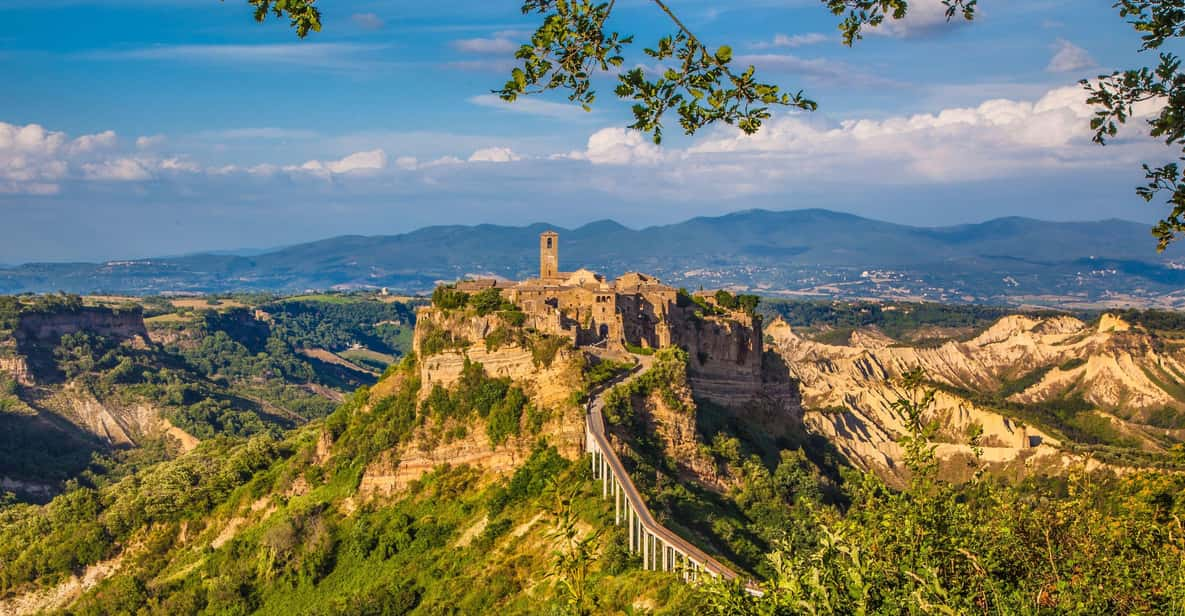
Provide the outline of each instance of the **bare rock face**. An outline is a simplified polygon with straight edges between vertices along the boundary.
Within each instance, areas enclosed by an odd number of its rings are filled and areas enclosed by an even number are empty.
[[[44,404],[82,429],[94,435],[109,445],[119,447],[129,447],[138,445],[145,439],[167,435],[176,440],[183,452],[191,450],[198,445],[198,439],[170,423],[155,405],[141,402],[126,405],[100,401],[87,390],[76,383],[69,383],[59,392],[44,400]]]
[[[144,341],[148,341],[148,334],[140,310],[119,311],[103,308],[82,308],[75,311],[50,313],[30,313],[22,315],[14,334],[19,346],[33,342],[55,341],[63,336],[83,331],[89,332],[123,341],[138,338]]]
[[[27,362],[24,357],[0,357],[0,372],[6,373],[22,386],[29,386],[33,385],[33,377]]]
[[[672,341],[687,351],[689,356],[689,375],[696,397],[707,399],[726,405],[747,401],[762,390],[762,338],[760,318],[737,312],[727,317],[717,316],[694,317],[684,311],[672,314]]]
[[[854,336],[850,346],[826,345],[802,338],[780,319],[765,328],[792,375],[801,381],[806,424],[827,437],[856,464],[891,478],[902,478],[901,451],[895,442],[905,431],[890,406],[896,395],[887,382],[916,367],[925,368],[928,378],[952,387],[974,391],[998,391],[1008,383],[1033,383],[1010,397],[1012,401],[1035,405],[1079,395],[1105,416],[1122,415],[1125,419],[1138,420],[1156,409],[1185,409],[1185,404],[1168,384],[1185,382],[1185,360],[1180,349],[1157,343],[1148,333],[1136,330],[1115,317],[1105,317],[1096,329],[1070,317],[1035,318],[1009,315],[975,338],[965,342],[950,341],[935,349],[888,345]],[[1002,467],[1021,467],[1043,458],[1063,456],[1057,440],[1048,434],[950,393],[939,393],[933,412],[941,424],[939,454],[949,460],[964,459],[972,454],[965,437],[972,426],[983,427],[984,461]]]

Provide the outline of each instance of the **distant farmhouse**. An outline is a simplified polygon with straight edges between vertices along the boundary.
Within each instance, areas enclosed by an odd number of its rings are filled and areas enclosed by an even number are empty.
[[[485,279],[461,281],[456,285],[459,290],[472,293],[491,288],[501,289],[508,300],[518,305],[527,316],[527,326],[545,332],[570,338],[576,346],[598,346],[613,350],[623,350],[627,345],[645,348],[661,348],[678,342],[680,337],[672,329],[672,314],[690,299],[654,277],[636,272],[626,273],[613,281],[585,268],[570,272],[559,271],[559,234],[548,230],[539,236],[540,271],[538,277],[521,281]],[[709,294],[697,294],[709,305],[716,307],[715,298]]]

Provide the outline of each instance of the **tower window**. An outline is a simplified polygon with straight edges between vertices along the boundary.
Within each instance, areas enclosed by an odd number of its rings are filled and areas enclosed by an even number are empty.
[[[547,238],[546,243],[547,248],[552,248],[552,243],[553,241],[551,237]]]

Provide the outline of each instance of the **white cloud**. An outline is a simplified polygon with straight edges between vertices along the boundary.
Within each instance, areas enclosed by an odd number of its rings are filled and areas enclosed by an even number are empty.
[[[364,13],[356,13],[351,16],[351,21],[358,27],[365,30],[377,30],[382,29],[386,22],[373,12],[366,12]]]
[[[776,34],[772,40],[756,43],[751,46],[755,49],[786,48],[796,48],[823,43],[835,40],[835,37],[820,33],[807,33],[790,35],[782,34]]]
[[[1054,45],[1055,52],[1046,68],[1046,71],[1056,73],[1081,71],[1098,65],[1086,50],[1064,39],[1059,38]]]
[[[653,165],[663,160],[663,151],[648,138],[645,134],[635,130],[614,127],[599,130],[589,137],[585,152],[575,153],[569,157],[585,159],[594,164],[613,165]]]
[[[469,158],[467,162],[478,162],[501,163],[518,161],[522,158],[511,149],[506,147],[490,147],[476,150]]]
[[[0,122],[0,151],[8,151],[39,154],[52,154],[66,141],[65,133],[46,131],[41,125],[31,124],[24,126],[18,126]]]
[[[178,157],[174,157],[161,160],[157,163],[157,167],[163,171],[197,173],[202,171],[201,166],[194,162],[184,158]]]
[[[153,135],[149,136],[141,136],[136,139],[136,148],[143,150],[153,149],[163,144],[166,140],[165,136],[161,135]]]
[[[103,149],[112,147],[117,143],[117,138],[114,131],[108,130],[103,132],[91,135],[84,135],[77,138],[70,143],[68,151],[72,154],[78,154],[87,153],[99,149]]]
[[[284,167],[288,171],[304,171],[322,174],[341,174],[382,170],[386,167],[386,153],[381,149],[367,151],[356,152],[338,160],[327,161],[311,160],[298,167]],[[268,174],[275,170],[269,166],[258,166],[258,174]]]
[[[121,158],[117,159],[92,163],[85,163],[81,166],[85,179],[103,181],[139,181],[151,178],[151,174],[140,161],[129,158]]]
[[[520,43],[518,43],[505,36],[496,36],[487,38],[476,38],[460,39],[452,41],[453,48],[459,51],[467,53],[490,54],[508,54],[512,53],[520,47]]]
[[[0,191],[7,193],[50,194],[58,190],[56,182],[67,175],[68,166],[65,160],[67,136],[63,133],[45,130],[42,126],[35,124],[20,126],[0,122]]]

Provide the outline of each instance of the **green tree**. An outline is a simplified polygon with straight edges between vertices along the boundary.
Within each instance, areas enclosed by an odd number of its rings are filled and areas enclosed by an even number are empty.
[[[469,295],[462,291],[456,289],[455,286],[447,285],[442,285],[433,290],[432,301],[433,305],[439,308],[447,310],[462,308],[466,306],[469,300]]]
[[[1087,80],[1081,82],[1089,93],[1088,102],[1098,108],[1091,122],[1095,142],[1103,145],[1118,133],[1118,128],[1134,117],[1136,104],[1145,103],[1160,104],[1160,111],[1146,121],[1151,137],[1163,140],[1166,146],[1183,149],[1178,161],[1160,166],[1143,165],[1147,183],[1137,189],[1137,194],[1148,202],[1165,192],[1171,212],[1154,227],[1153,234],[1157,239],[1158,250],[1162,251],[1185,231],[1185,170],[1177,163],[1185,161],[1185,74],[1181,70],[1181,58],[1170,51],[1161,51],[1166,45],[1174,48],[1185,34],[1185,0],[1119,0],[1113,5],[1142,37],[1141,52],[1159,52],[1159,64],[1120,71],[1099,78],[1093,83]]]
[[[491,288],[480,291],[469,298],[469,304],[475,308],[478,314],[484,316],[503,308],[504,302],[499,289],[495,288]]]

